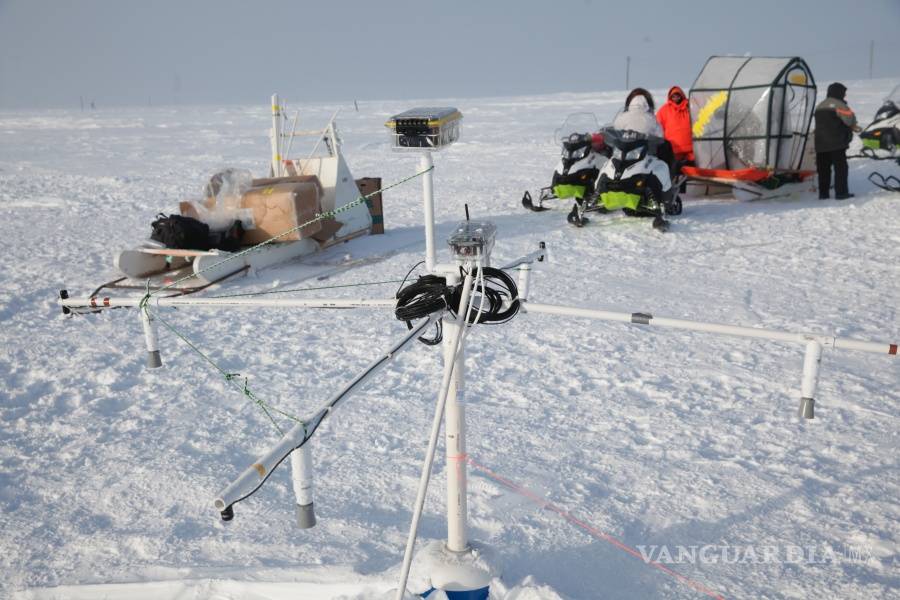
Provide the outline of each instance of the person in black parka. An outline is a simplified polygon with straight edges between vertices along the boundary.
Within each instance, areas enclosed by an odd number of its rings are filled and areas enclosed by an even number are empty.
[[[834,176],[835,199],[842,200],[853,197],[848,188],[848,168],[846,154],[854,131],[860,131],[855,115],[845,101],[847,89],[843,84],[835,82],[828,86],[827,98],[815,108],[815,145],[819,195],[819,199],[828,199],[831,185],[831,169],[834,168]]]

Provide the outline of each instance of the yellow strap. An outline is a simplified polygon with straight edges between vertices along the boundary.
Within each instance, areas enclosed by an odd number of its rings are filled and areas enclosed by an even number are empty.
[[[723,90],[712,96],[709,99],[700,111],[692,127],[693,136],[696,138],[702,137],[705,130],[714,115],[726,102],[728,98],[728,91]]]

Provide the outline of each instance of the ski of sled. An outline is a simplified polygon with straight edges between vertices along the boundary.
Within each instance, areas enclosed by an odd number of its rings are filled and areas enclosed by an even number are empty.
[[[140,279],[163,275],[191,266],[192,285],[205,285],[228,278],[241,272],[256,271],[287,261],[309,255],[329,247],[366,234],[368,230],[362,230],[321,243],[309,238],[286,243],[267,245],[248,251],[234,253],[218,250],[192,250],[151,247],[142,247],[119,252],[114,259],[116,268],[130,279]]]
[[[790,197],[806,191],[806,182],[787,183],[773,189],[768,188],[750,181],[745,181],[722,177],[698,177],[692,176],[688,178],[688,182],[706,183],[728,187],[736,200],[744,202]]]

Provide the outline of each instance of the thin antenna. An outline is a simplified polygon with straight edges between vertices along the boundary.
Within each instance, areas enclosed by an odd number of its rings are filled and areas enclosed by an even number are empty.
[[[869,62],[869,79],[873,78],[874,55],[875,47],[875,41],[871,39],[870,43]]]
[[[630,65],[631,57],[626,55],[626,66],[625,89],[628,90],[630,89]]]
[[[468,221],[470,220],[469,209],[467,202],[465,205],[464,203],[466,221]]]

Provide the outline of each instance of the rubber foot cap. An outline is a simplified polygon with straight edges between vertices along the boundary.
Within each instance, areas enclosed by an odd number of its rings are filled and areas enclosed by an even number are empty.
[[[314,503],[309,503],[311,504],[300,506],[302,505],[296,505],[297,522],[298,527],[302,529],[308,529],[314,527],[316,524],[316,519],[314,509]]]
[[[148,352],[146,363],[147,368],[158,368],[162,366],[161,358],[159,349],[154,351]]]
[[[799,412],[799,416],[804,419],[814,419],[814,410],[815,400],[812,398],[805,398],[805,397],[801,399]]]

